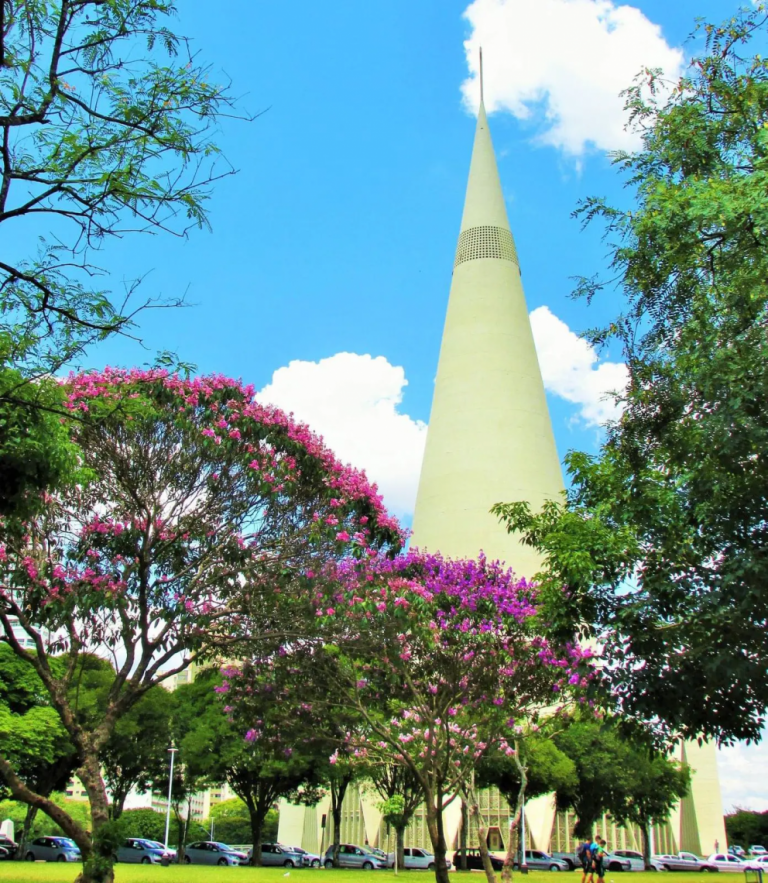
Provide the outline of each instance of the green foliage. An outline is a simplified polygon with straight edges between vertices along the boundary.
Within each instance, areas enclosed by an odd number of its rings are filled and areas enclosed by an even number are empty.
[[[233,103],[227,89],[217,86],[183,39],[166,26],[177,11],[170,0],[88,0],[52,4],[38,0],[4,4],[0,50],[0,129],[5,147],[0,180],[0,226],[7,242],[0,263],[0,514],[28,517],[41,490],[59,486],[73,477],[72,451],[58,421],[57,385],[48,378],[91,346],[113,333],[131,333],[136,314],[147,307],[171,305],[150,297],[138,305],[130,299],[141,280],[128,281],[123,292],[116,292],[103,281],[107,274],[93,259],[109,243],[131,233],[186,235],[189,228],[207,226],[207,203],[213,183],[230,172],[213,140],[221,113],[231,114]],[[7,243],[31,242],[30,233],[37,246],[24,248]]]
[[[86,829],[90,827],[89,807],[87,802],[67,799],[60,793],[55,793],[50,797],[57,805],[65,809],[68,814]],[[28,808],[27,804],[12,800],[1,800],[0,805],[0,821],[7,819],[13,821],[16,835],[22,830]],[[30,836],[34,838],[40,836],[62,836],[66,833],[44,813],[37,813],[31,828]]]
[[[46,796],[63,788],[77,765],[77,756],[56,712],[50,705],[49,698],[40,679],[30,664],[20,659],[6,644],[0,643],[0,738],[4,757],[11,761],[24,779]]]
[[[67,429],[68,418],[64,418],[64,393],[59,384],[46,377],[30,384],[19,371],[3,367],[0,362],[0,516],[15,515],[26,518],[37,510],[42,490],[73,478],[77,474],[76,446],[71,443]]]
[[[579,818],[574,830],[576,837],[589,836],[596,821],[605,813],[610,813],[619,824],[633,822],[645,829],[651,823],[660,823],[666,821],[673,806],[687,793],[690,780],[689,769],[653,751],[647,742],[631,740],[624,736],[614,724],[583,718],[576,720],[553,738],[557,748],[572,761],[577,776],[557,789],[557,801],[559,809],[572,809]]]
[[[203,825],[210,831],[212,821],[214,825],[214,838],[227,843],[241,845],[250,844],[252,838],[251,823],[248,808],[240,798],[234,798],[211,806],[210,817]],[[275,842],[277,838],[279,816],[276,810],[270,809],[267,814],[262,827],[262,838],[264,842]]]
[[[127,713],[117,721],[114,731],[101,752],[101,757],[104,780],[111,793],[113,818],[118,818],[122,811],[123,802],[132,788],[144,791],[155,781],[163,778],[168,760],[168,749],[170,742],[171,720],[174,707],[174,696],[161,686],[157,685],[150,688]]]
[[[563,793],[572,792],[577,789],[578,781],[577,770],[574,761],[559,748],[551,738],[531,734],[518,741],[522,755],[521,760],[526,765],[526,799],[530,799],[553,792]],[[521,780],[519,769],[513,758],[502,755],[495,755],[481,760],[476,773],[476,787],[481,788],[496,786],[511,806],[516,806]]]
[[[146,808],[125,810],[120,817],[120,829],[124,837],[139,837],[164,842],[165,830],[165,813]],[[195,840],[208,838],[208,828],[197,822],[191,821],[186,839]],[[169,831],[169,846],[178,847],[178,828],[172,821]]]
[[[219,152],[213,140],[219,115],[233,106],[227,90],[217,86],[181,37],[168,29],[168,19],[176,13],[170,0],[84,0],[73,5],[29,0],[6,10],[0,70],[0,126],[8,146],[0,191],[0,222],[11,226],[34,212],[42,225],[36,254],[5,254],[0,267],[0,359],[36,373],[53,370],[93,341],[130,326],[132,311],[108,289],[94,287],[95,278],[105,275],[89,261],[114,236],[131,232],[170,232],[178,234],[207,224],[206,204],[213,182],[231,171],[227,166],[217,167]]]
[[[216,838],[225,839],[225,831],[231,831],[236,842],[254,842],[265,837],[265,824],[273,805],[284,795],[311,802],[318,800],[315,775],[322,761],[327,761],[328,751],[325,742],[319,747],[306,727],[298,731],[299,715],[282,694],[281,690],[291,682],[287,666],[281,677],[270,674],[265,678],[267,690],[260,694],[258,687],[252,692],[253,704],[247,709],[225,707],[226,693],[218,693],[215,688],[223,689],[221,673],[214,669],[201,670],[192,683],[179,687],[175,694],[174,730],[185,775],[194,791],[202,784],[227,782],[240,799],[238,806],[245,809],[248,822],[247,834],[243,832],[242,821],[235,822],[232,816],[227,817],[232,802],[212,813],[216,826]],[[249,741],[245,737],[246,731],[255,725],[262,737]],[[308,786],[300,796],[296,792],[301,785]]]
[[[618,284],[624,309],[607,327],[590,332],[592,342],[621,347],[630,374],[622,418],[609,428],[598,457],[571,453],[566,460],[573,484],[565,507],[553,503],[535,515],[521,505],[497,507],[497,513],[545,556],[542,578],[549,603],[544,619],[571,634],[577,623],[600,639],[608,663],[603,670],[623,714],[642,721],[660,720],[666,735],[696,737],[702,734],[726,740],[760,737],[768,700],[766,621],[768,617],[768,495],[768,408],[768,286],[768,62],[749,45],[764,42],[768,29],[767,10],[758,5],[719,26],[701,25],[707,48],[671,92],[660,93],[658,73],[651,71],[627,93],[628,105],[644,139],[641,151],[614,157],[636,195],[636,204],[626,211],[589,199],[578,212],[585,222],[603,222],[612,255],[611,281],[583,280],[577,292],[589,299]]]
[[[727,837],[730,844],[740,844],[746,849],[754,845],[762,845],[768,848],[768,811],[758,812],[737,808],[734,812],[725,816],[725,822]]]

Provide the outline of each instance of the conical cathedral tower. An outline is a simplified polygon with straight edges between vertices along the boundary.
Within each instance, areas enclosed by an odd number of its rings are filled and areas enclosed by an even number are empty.
[[[522,285],[520,263],[509,224],[485,110],[481,100],[427,439],[415,510],[413,544],[452,557],[476,557],[480,551],[511,566],[519,576],[532,577],[540,567],[537,554],[509,535],[489,511],[496,502],[528,501],[534,508],[563,491],[563,482]],[[713,745],[686,746],[684,756],[696,772],[690,797],[681,803],[656,841],[659,853],[684,849],[708,854],[716,841],[724,849],[725,837]],[[343,803],[341,837],[348,842],[391,848],[379,804],[370,791],[350,787]],[[278,840],[298,844],[312,852],[321,852],[329,845],[330,829],[325,823],[331,809],[328,795],[315,808],[281,801]],[[571,837],[573,820],[563,817],[555,824],[555,802],[551,794],[534,799],[526,807],[530,844],[539,849],[569,852],[577,846]],[[612,848],[639,849],[639,834],[618,829],[606,816],[598,826]],[[462,805],[457,799],[445,812],[444,825],[450,847],[457,847]],[[407,832],[406,845],[429,847],[424,827],[417,820]],[[490,818],[491,830],[507,831],[508,811],[501,808]]]
[[[476,557],[482,550],[489,559],[503,560],[520,575],[530,577],[538,570],[538,554],[508,534],[489,511],[495,502],[529,501],[534,508],[563,491],[562,477],[522,285],[520,261],[511,233],[485,109],[481,99],[465,201],[414,518],[412,544],[453,557]]]

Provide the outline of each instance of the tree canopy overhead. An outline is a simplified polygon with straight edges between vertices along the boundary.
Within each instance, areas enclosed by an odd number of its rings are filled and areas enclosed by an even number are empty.
[[[551,604],[550,622],[568,632],[581,622],[585,633],[600,637],[607,660],[606,675],[622,712],[631,718],[658,723],[665,736],[759,739],[768,705],[768,645],[764,639],[768,616],[768,407],[768,186],[768,61],[760,54],[768,34],[768,14],[761,3],[719,26],[701,25],[707,50],[692,63],[686,76],[665,93],[656,71],[628,92],[628,106],[644,140],[641,151],[614,157],[637,201],[626,211],[591,198],[579,210],[584,221],[604,223],[612,261],[612,278],[582,280],[578,293],[592,299],[618,286],[625,309],[607,326],[591,333],[592,342],[620,345],[630,373],[620,420],[610,426],[598,456],[571,453],[566,460],[573,483],[565,506],[551,504],[534,514],[522,503],[500,505],[496,513],[542,552],[546,563],[541,577],[544,587],[569,586],[569,604]]]
[[[7,233],[31,220],[44,225],[36,254],[24,254],[7,247],[0,262],[0,359],[30,372],[55,370],[90,341],[130,325],[132,309],[124,297],[99,284],[104,273],[94,262],[94,255],[109,241],[133,232],[168,232],[182,236],[190,225],[204,225],[211,183],[232,169],[220,159],[213,137],[218,119],[234,107],[227,88],[218,86],[186,42],[167,26],[176,9],[171,0],[63,0],[55,5],[41,0],[3,3],[0,15],[0,222]]]

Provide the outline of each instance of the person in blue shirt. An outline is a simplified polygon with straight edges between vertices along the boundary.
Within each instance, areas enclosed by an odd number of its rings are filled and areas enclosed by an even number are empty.
[[[590,840],[586,840],[582,842],[577,851],[577,856],[581,862],[583,873],[581,883],[586,883],[586,878],[592,871],[592,853],[591,851],[592,845]]]

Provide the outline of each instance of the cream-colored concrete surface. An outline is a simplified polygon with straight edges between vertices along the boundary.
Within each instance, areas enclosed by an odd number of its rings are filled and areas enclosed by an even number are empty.
[[[526,827],[529,837],[526,842],[534,848],[541,849],[545,851],[549,850],[556,813],[556,803],[554,794],[540,796],[527,802],[525,811]]]
[[[688,763],[692,770],[691,792],[681,803],[678,817],[680,849],[708,856],[718,848],[724,850],[727,845],[717,762],[717,753],[714,743],[686,742],[681,749],[679,758]]]
[[[364,790],[360,792],[360,804],[364,822],[366,841],[371,846],[378,846],[379,833],[382,817],[382,813],[379,807],[382,801],[381,796],[371,790]]]
[[[539,564],[538,555],[510,536],[489,511],[493,503],[527,500],[537,509],[546,498],[556,497],[564,488],[518,265],[513,260],[483,257],[461,261],[455,268],[445,324],[425,452],[414,515],[412,545],[456,557],[476,557],[481,550],[490,558],[503,560],[522,576],[533,576]],[[489,227],[510,231],[485,111],[480,109],[461,231]]]

